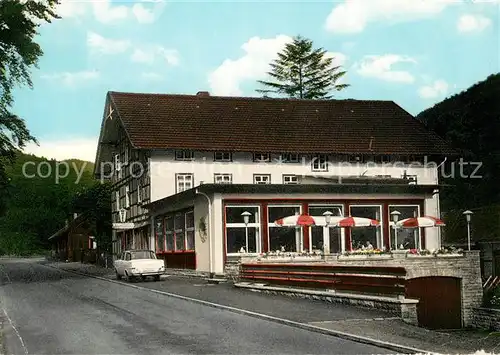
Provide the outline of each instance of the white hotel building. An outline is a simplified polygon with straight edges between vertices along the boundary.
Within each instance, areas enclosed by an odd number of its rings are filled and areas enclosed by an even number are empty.
[[[395,240],[389,214],[396,209],[401,213],[401,218],[427,215],[439,217],[438,165],[446,157],[456,157],[456,153],[439,137],[392,101],[337,100],[302,100],[211,96],[206,91],[194,95],[175,95],[108,92],[96,160],[96,176],[111,179],[115,187],[113,198],[115,253],[127,248],[151,248],[166,261],[167,267],[192,269],[214,273],[223,273],[226,260],[245,253],[254,255],[283,248],[290,252],[324,250],[329,253],[340,253],[346,249],[355,249],[368,242],[380,249],[407,248],[435,249],[441,246],[438,228],[407,230]],[[380,226],[361,228],[330,228],[327,233],[322,226],[300,227],[279,227],[273,222],[279,218],[296,214],[322,215],[326,210],[346,216],[367,217],[380,221]],[[249,223],[245,225],[242,212],[251,213]],[[119,217],[119,210],[126,212],[122,221]]]

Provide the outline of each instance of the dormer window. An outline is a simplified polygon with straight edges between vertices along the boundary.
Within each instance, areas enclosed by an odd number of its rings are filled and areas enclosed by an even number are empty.
[[[194,152],[189,150],[178,150],[176,151],[175,152],[175,160],[193,160],[194,158]]]
[[[311,167],[312,171],[315,172],[324,172],[328,171],[328,165],[327,156],[322,154],[319,155],[315,156],[314,156],[312,160]]]
[[[281,161],[287,163],[298,163],[300,159],[300,155],[299,154],[287,153],[288,154],[283,154],[279,157],[281,157]]]
[[[253,158],[254,162],[269,162],[270,160],[270,154],[268,153],[254,153]]]
[[[219,162],[228,162],[232,161],[232,154],[228,152],[215,152],[214,155],[214,161]]]

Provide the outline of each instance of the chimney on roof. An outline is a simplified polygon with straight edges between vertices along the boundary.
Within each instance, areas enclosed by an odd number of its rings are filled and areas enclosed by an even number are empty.
[[[209,97],[210,95],[211,94],[207,91],[201,91],[197,92],[196,96],[203,97]]]

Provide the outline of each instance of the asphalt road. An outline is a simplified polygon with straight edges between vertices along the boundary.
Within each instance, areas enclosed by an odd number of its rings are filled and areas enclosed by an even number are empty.
[[[0,259],[0,320],[3,325],[5,354],[193,354],[387,354],[388,350],[345,340],[198,304],[122,285],[67,273],[41,265],[32,260]]]

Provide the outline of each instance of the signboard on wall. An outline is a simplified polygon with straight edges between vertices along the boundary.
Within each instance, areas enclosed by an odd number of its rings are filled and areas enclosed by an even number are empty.
[[[113,229],[120,230],[125,230],[134,229],[135,226],[134,223],[113,223],[112,226]]]

